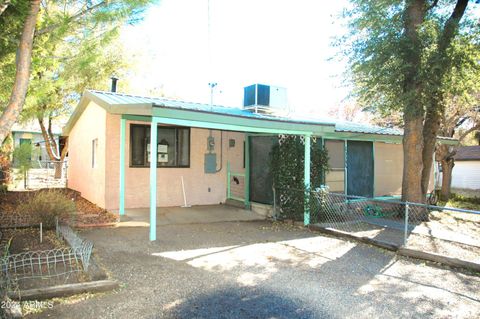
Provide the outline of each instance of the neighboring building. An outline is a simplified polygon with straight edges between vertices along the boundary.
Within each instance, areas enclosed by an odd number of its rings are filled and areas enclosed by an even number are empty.
[[[47,162],[51,160],[47,152],[45,145],[45,141],[43,136],[39,125],[37,121],[32,121],[27,123],[23,124],[16,123],[12,128],[12,134],[14,146],[15,148],[24,143],[28,143],[33,145],[32,163],[34,167],[45,167]],[[55,137],[55,140],[57,144],[57,153],[60,145],[61,128],[57,126],[53,126],[52,131]]]
[[[462,194],[468,196],[473,196],[480,197],[480,146],[463,146],[458,148],[455,158],[455,163],[452,174],[452,193]]]
[[[400,195],[403,163],[402,132],[397,130],[347,122],[324,121],[276,116],[268,113],[269,100],[279,105],[278,97],[271,96],[278,90],[258,86],[258,92],[250,87],[245,88],[244,109],[149,97],[142,97],[110,92],[86,91],[63,131],[63,135],[69,137],[69,154],[68,187],[81,192],[82,196],[102,207],[111,210],[119,210],[120,214],[131,208],[151,207],[151,240],[155,238],[155,218],[156,206],[179,206],[184,204],[182,181],[189,205],[205,205],[223,203],[232,198],[243,200],[247,208],[253,202],[272,203],[272,186],[268,168],[269,154],[275,137],[281,134],[302,135],[308,142],[310,137],[320,139],[329,153],[331,170],[326,177],[326,183],[332,191],[365,196],[389,196]],[[156,154],[150,154],[150,141],[157,145]],[[441,138],[441,142],[455,144],[455,140]],[[309,142],[305,146],[305,153],[310,153]],[[309,161],[305,164],[306,176],[310,166]],[[151,123],[158,127],[151,131]],[[150,165],[151,157],[157,164]]]

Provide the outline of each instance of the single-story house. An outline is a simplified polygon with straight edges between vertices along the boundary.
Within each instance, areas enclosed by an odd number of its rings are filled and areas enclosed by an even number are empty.
[[[305,153],[305,185],[310,186],[310,148],[311,138],[320,139],[329,153],[331,170],[324,179],[331,191],[354,195],[371,196],[389,196],[400,195],[403,163],[402,132],[395,129],[328,120],[324,121],[292,117],[278,116],[259,111],[263,106],[277,103],[275,96],[269,94],[270,87],[258,85],[259,90],[252,93],[251,87],[245,88],[244,108],[233,108],[216,105],[194,103],[155,97],[145,97],[109,92],[86,90],[62,133],[69,138],[69,154],[68,187],[77,190],[87,199],[108,210],[118,210],[122,216],[128,208],[150,207],[150,240],[156,240],[156,206],[184,206],[185,197],[189,205],[204,205],[224,203],[230,199],[242,200],[247,208],[254,202],[272,204],[272,188],[268,167],[269,155],[272,145],[272,138],[282,134],[300,135],[304,137]],[[309,213],[306,207],[305,224],[309,224]],[[441,139],[445,143],[456,143],[449,139]]]
[[[46,148],[45,144],[45,140],[43,136],[39,125],[37,121],[30,121],[30,122],[19,124],[21,123],[15,123],[12,128],[11,133],[12,131],[13,144],[15,148],[25,143],[31,144],[33,149],[32,158],[32,165],[37,168],[41,167],[45,167],[50,160]],[[58,153],[61,146],[61,127],[53,126],[52,131],[57,147],[56,153],[57,151]]]
[[[452,174],[452,191],[455,193],[463,194],[467,196],[475,196],[480,197],[480,145],[476,146],[462,146],[457,149],[457,152],[454,158],[455,162]]]

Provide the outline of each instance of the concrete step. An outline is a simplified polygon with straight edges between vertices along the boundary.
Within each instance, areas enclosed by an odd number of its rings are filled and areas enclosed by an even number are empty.
[[[245,207],[245,205],[243,201],[241,201],[233,199],[227,199],[225,203],[225,205],[226,205],[230,206],[244,209]]]

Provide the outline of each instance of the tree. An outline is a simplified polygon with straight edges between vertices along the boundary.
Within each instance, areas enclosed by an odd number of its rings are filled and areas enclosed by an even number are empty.
[[[19,170],[19,174],[23,175],[24,185],[24,189],[28,188],[27,187],[27,180],[28,172],[32,167],[32,162],[31,157],[32,159],[33,148],[31,143],[23,143],[16,147],[13,152],[13,156],[15,165]]]
[[[45,143],[45,147],[50,160],[55,164],[55,178],[61,178],[62,164],[68,150],[68,139],[60,154],[55,137],[52,131],[52,122],[65,118],[71,113],[71,107],[86,88],[91,87],[101,88],[100,83],[105,83],[109,76],[113,74],[121,74],[126,65],[122,50],[116,41],[118,37],[117,33],[115,29],[106,32],[102,30],[86,36],[82,34],[71,35],[68,42],[53,42],[45,43],[38,49],[34,50],[35,57],[32,69],[31,83],[24,110],[21,117],[23,121],[37,120],[39,124]],[[70,45],[73,41],[77,45]]]
[[[460,46],[478,46],[479,32],[473,14],[473,9],[467,10],[469,4],[468,0],[447,1],[407,0],[388,0],[382,1],[352,0],[353,8],[346,16],[349,20],[350,33],[340,42],[348,48],[343,52],[347,55],[350,69],[349,74],[355,87],[355,93],[360,104],[384,114],[395,112],[402,114],[404,133],[403,143],[404,155],[404,166],[402,186],[402,198],[407,201],[418,202],[425,201],[434,151],[442,117],[445,113],[446,100],[449,92],[448,87],[454,70],[458,82],[463,83],[465,74],[478,70],[479,64],[473,55],[463,55],[454,48]]]
[[[30,73],[31,57],[33,42],[37,19],[40,8],[40,0],[31,0],[30,9],[24,23],[18,48],[18,52],[16,60],[16,70],[14,83],[8,103],[0,118],[0,142],[3,142],[10,132],[11,128],[18,118],[22,109],[28,87]]]
[[[444,116],[441,123],[440,132],[442,136],[457,138],[461,145],[468,135],[480,129],[480,95],[477,95],[477,99],[470,101],[463,101],[455,97],[450,99]],[[450,196],[451,190],[452,173],[454,165],[454,157],[456,154],[457,146],[450,146],[445,144],[436,145],[435,158],[440,164],[442,168],[442,183],[440,197],[443,200],[448,200]]]
[[[30,68],[32,51],[35,44],[44,44],[50,41],[69,41],[72,32],[81,32],[87,34],[91,31],[84,26],[94,26],[100,28],[110,25],[120,26],[125,23],[133,23],[139,19],[139,14],[152,1],[148,0],[120,0],[114,1],[106,0],[70,1],[48,0],[44,1],[36,0],[30,1],[18,1],[19,6],[15,6],[4,1],[1,2],[3,10],[0,16],[0,29],[14,31],[19,34],[20,40],[17,48],[15,74],[9,101],[0,118],[0,141],[4,140],[9,133],[13,124],[17,121],[23,107],[28,87],[31,72]],[[3,50],[11,46],[1,47],[1,42],[12,43],[11,34],[2,34],[0,41],[0,56],[7,56],[15,55],[15,51],[11,52]],[[36,31],[37,20],[40,13],[42,13],[42,18],[40,22],[40,28]],[[12,21],[16,22],[13,27],[8,24]],[[23,18],[22,23],[18,24],[18,18]],[[21,31],[14,29],[21,24]],[[45,37],[49,41],[40,41],[38,40]],[[49,10],[54,7],[61,10]]]

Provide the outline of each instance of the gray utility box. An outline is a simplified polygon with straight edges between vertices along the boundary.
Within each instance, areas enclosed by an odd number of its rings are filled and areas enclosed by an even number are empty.
[[[206,155],[205,153],[204,167],[205,173],[212,174],[212,173],[216,173],[216,153],[207,153]]]

